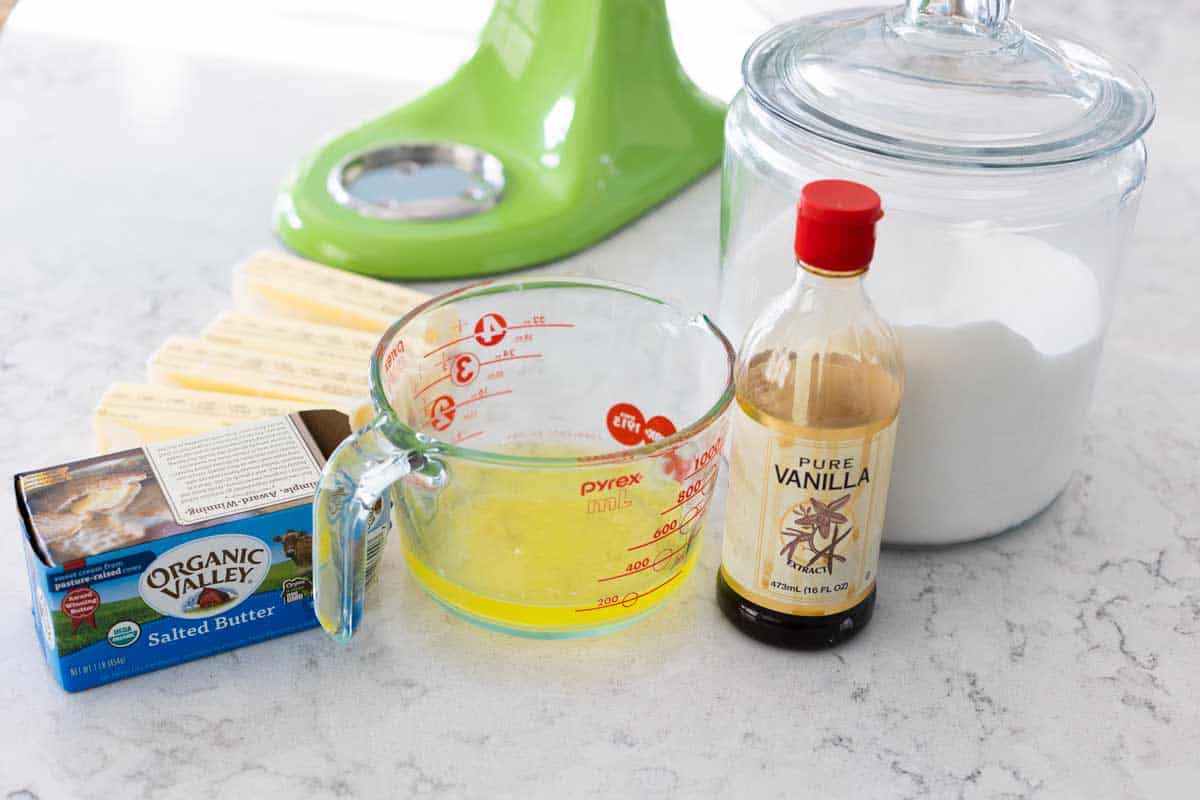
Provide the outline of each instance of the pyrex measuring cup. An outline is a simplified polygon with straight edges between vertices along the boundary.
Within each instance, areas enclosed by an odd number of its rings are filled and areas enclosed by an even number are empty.
[[[598,632],[639,619],[678,587],[693,566],[720,462],[726,412],[731,401],[734,352],[725,336],[703,315],[688,314],[629,285],[579,278],[542,277],[491,281],[454,291],[422,305],[393,325],[377,347],[371,363],[371,392],[378,416],[330,457],[314,502],[315,603],[322,626],[337,639],[348,640],[360,623],[366,579],[381,551],[376,515],[390,498],[406,562],[425,589],[449,609],[479,624],[517,634],[554,638]]]

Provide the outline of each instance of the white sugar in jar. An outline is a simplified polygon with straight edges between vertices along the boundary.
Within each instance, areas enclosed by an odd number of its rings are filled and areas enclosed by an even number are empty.
[[[983,246],[977,239],[957,252],[940,251],[935,261],[922,242],[895,234],[879,242],[878,268],[869,276],[869,291],[901,342],[907,383],[899,420],[894,466],[885,523],[885,541],[891,544],[944,544],[983,537],[1021,523],[1048,505],[1070,480],[1077,459],[1099,356],[1103,318],[1099,291],[1091,271],[1075,257],[1032,237],[994,234]],[[927,265],[954,263],[953,271]],[[887,268],[901,261],[907,266],[903,271]]]

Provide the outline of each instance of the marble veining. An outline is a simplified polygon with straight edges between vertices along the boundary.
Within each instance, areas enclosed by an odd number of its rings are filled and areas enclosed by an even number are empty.
[[[1015,530],[985,541],[938,550],[885,550],[877,616],[865,634],[838,651],[804,655],[776,651],[746,640],[722,620],[713,598],[721,525],[711,526],[695,577],[646,622],[604,638],[565,642],[526,641],[486,632],[448,615],[416,588],[392,545],[361,636],[344,648],[311,631],[75,695],[56,688],[35,644],[15,518],[0,519],[0,791],[9,800],[185,797],[600,797],[1161,798],[1194,796],[1200,779],[1200,327],[1195,247],[1199,234],[1200,14],[1181,3],[1108,1],[1017,5],[1024,21],[1078,32],[1142,68],[1161,101],[1141,218],[1121,285],[1079,470],[1056,504]],[[90,453],[89,409],[108,382],[139,377],[148,353],[171,332],[195,332],[228,302],[230,265],[270,240],[267,221],[274,189],[291,159],[327,130],[387,108],[420,88],[215,57],[188,56],[22,31],[20,6],[0,41],[0,413],[9,431],[3,475]],[[717,250],[718,180],[712,175],[651,215],[583,254],[546,268],[649,281],[709,272]],[[691,302],[708,303],[698,285]]]

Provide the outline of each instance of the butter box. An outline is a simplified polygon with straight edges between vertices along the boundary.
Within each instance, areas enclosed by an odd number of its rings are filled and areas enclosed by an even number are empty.
[[[51,670],[66,691],[80,690],[316,626],[312,602],[311,503],[324,461],[350,430],[346,416],[336,411],[305,411],[15,475],[15,488],[32,594],[34,626]],[[381,507],[371,534],[383,533],[389,517]]]

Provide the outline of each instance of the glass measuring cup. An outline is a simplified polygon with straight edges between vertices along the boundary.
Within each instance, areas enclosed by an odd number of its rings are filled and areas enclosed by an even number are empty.
[[[686,313],[629,285],[583,278],[540,277],[487,281],[434,298],[395,323],[377,346],[369,373],[376,418],[340,446],[328,461],[314,501],[314,597],[319,620],[329,634],[346,641],[360,624],[365,585],[383,547],[377,519],[390,501],[406,560],[418,581],[436,600],[469,620],[507,632],[546,638],[594,633],[633,622],[677,589],[693,566],[718,470],[732,388],[733,346],[706,316]]]

